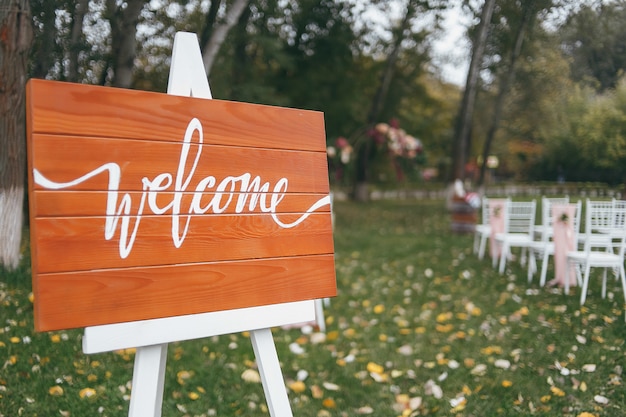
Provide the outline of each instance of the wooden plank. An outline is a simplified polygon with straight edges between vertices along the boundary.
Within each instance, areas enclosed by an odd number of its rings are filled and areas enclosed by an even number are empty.
[[[31,133],[59,133],[68,135],[142,139],[153,141],[169,141],[179,136],[181,126],[187,126],[191,117],[198,118],[205,129],[205,143],[228,145],[237,143],[241,146],[319,151],[326,150],[323,113],[319,112],[245,103],[185,97],[131,90],[30,79],[27,85],[27,95],[38,99],[28,101],[28,108],[32,121]]]
[[[40,274],[35,305],[36,329],[51,330],[123,322],[224,310],[318,298],[335,295],[333,254],[326,255],[211,263],[116,270],[103,270],[78,273]]]
[[[120,228],[111,240],[104,240],[105,218],[86,217],[70,218],[39,218],[30,226],[38,230],[33,242],[39,249],[39,256],[33,260],[33,269],[39,273],[82,271],[93,269],[122,268],[236,260],[259,258],[333,253],[332,231],[328,214],[315,213],[297,227],[282,230],[268,215],[226,216],[192,216],[189,221],[189,230],[180,247],[176,247],[172,240],[172,216],[152,216],[140,219],[135,239],[127,257],[120,257]],[[187,219],[180,217],[180,232],[182,232]],[[136,221],[132,218],[129,229],[129,237]],[[286,221],[293,219],[295,215],[280,216]]]
[[[107,204],[108,192],[104,191],[60,191],[36,190],[31,197],[36,201],[32,203],[36,208],[39,217],[74,217],[97,216]],[[262,213],[261,207],[267,204],[271,197],[269,193],[263,193],[257,197],[260,203],[252,205],[252,193],[245,194],[232,192],[232,203],[228,205],[224,204],[231,195],[222,194],[220,198],[220,206],[225,208],[222,214],[236,214],[237,203],[240,199],[245,202],[246,213]],[[277,213],[300,213],[303,207],[310,207],[322,198],[324,194],[304,194],[288,193],[281,201]],[[172,215],[172,208],[166,206],[174,200],[174,192],[163,191],[156,194],[155,199],[157,206],[165,208],[164,215]],[[181,199],[180,207],[189,208],[194,197],[200,193],[190,192],[183,192]],[[215,197],[216,193],[207,192],[198,197],[202,206],[209,204]],[[128,194],[131,201],[138,202],[142,199],[142,193],[137,191],[124,191],[123,194]],[[330,211],[330,205],[325,205],[316,211],[321,213]]]
[[[242,186],[242,181],[228,181],[227,177],[239,177],[250,174],[250,182],[258,177],[261,185],[267,183],[271,192],[278,181],[289,173],[287,192],[328,192],[327,159],[325,153],[305,151],[293,151],[224,146],[190,144],[186,158],[182,158],[182,138],[185,131],[181,129],[179,143],[83,137],[57,136],[39,134],[33,135],[31,152],[34,164],[41,175],[53,182],[61,183],[75,180],[107,163],[116,163],[119,167],[120,182],[119,189],[138,191],[143,189],[143,179],[153,182],[158,175],[163,174],[173,183],[179,177],[181,181],[190,180],[187,191],[193,191],[207,177],[213,178],[211,188],[202,187],[202,191],[214,191],[221,184],[229,189]],[[70,188],[74,190],[97,190],[107,189],[111,174],[106,171]],[[45,188],[35,181],[34,190]],[[184,167],[179,174],[179,164]],[[115,161],[124,161],[123,165]]]

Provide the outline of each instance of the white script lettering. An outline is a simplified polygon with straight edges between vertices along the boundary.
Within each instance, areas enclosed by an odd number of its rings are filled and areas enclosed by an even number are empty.
[[[217,214],[225,212],[236,197],[235,213],[239,214],[247,210],[252,213],[258,206],[261,213],[269,213],[274,222],[281,228],[292,228],[302,223],[314,212],[322,207],[330,204],[330,196],[322,197],[310,207],[295,221],[286,224],[278,218],[277,209],[288,190],[288,179],[283,177],[278,180],[271,191],[269,182],[263,182],[259,176],[252,177],[252,173],[244,173],[238,176],[227,176],[219,181],[212,175],[198,180],[191,203],[185,214],[181,206],[183,195],[191,184],[201,156],[203,145],[203,132],[201,122],[194,117],[188,124],[184,137],[178,163],[176,174],[166,172],[158,174],[152,180],[146,177],[142,178],[142,191],[136,213],[132,214],[133,203],[130,193],[125,193],[120,197],[121,168],[116,162],[108,162],[80,177],[68,182],[55,182],[47,178],[37,169],[33,169],[34,182],[46,189],[59,190],[73,187],[103,173],[108,173],[108,181],[105,228],[105,240],[112,240],[120,220],[119,255],[124,259],[131,253],[146,205],[153,214],[158,215],[171,211],[171,234],[174,247],[180,248],[188,233],[192,216],[211,212]],[[157,197],[160,192],[168,191],[174,185],[172,201],[162,207],[157,204]],[[197,132],[197,145],[195,154],[190,160],[191,164],[186,172],[193,136]],[[203,193],[214,188],[214,192],[209,202],[203,202]]]

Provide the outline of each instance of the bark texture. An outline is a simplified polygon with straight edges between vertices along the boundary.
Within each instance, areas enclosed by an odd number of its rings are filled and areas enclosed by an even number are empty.
[[[533,12],[532,6],[533,2],[525,2],[525,7],[521,22],[516,32],[514,46],[509,57],[508,70],[501,78],[495,104],[490,126],[487,134],[482,153],[483,161],[480,168],[479,185],[483,185],[487,166],[487,160],[491,150],[491,146],[501,121],[504,108],[505,99],[509,92],[515,78],[518,59],[521,55],[524,39],[528,31]]]
[[[70,39],[69,62],[68,75],[68,81],[74,82],[78,82],[79,66],[79,57],[81,49],[81,43],[83,34],[84,18],[88,10],[88,6],[89,0],[79,0],[76,4],[72,20],[72,23]]]
[[[478,86],[479,76],[488,35],[488,31],[495,5],[495,0],[485,0],[481,14],[481,18],[476,39],[474,39],[473,48],[466,84],[459,114],[456,132],[455,146],[453,151],[454,157],[454,179],[464,179],[465,173],[465,166],[472,122],[474,111]]]
[[[217,54],[229,31],[237,22],[239,18],[247,6],[248,6],[249,0],[236,0],[228,9],[224,22],[211,29],[206,24],[201,38],[207,38],[206,43],[202,44],[202,51],[203,61],[207,75],[209,75]],[[215,14],[209,13],[207,20],[207,24],[212,18],[215,22]]]
[[[20,248],[23,223],[23,210],[26,157],[25,132],[25,85],[27,78],[27,62],[33,35],[32,23],[29,0],[0,0],[0,238],[0,263],[10,270],[18,267],[21,255]]]
[[[130,88],[132,84],[133,76],[134,61],[136,57],[136,35],[139,16],[147,0],[129,0],[120,5],[117,4],[116,0],[107,0],[107,17],[110,23],[111,29],[111,60],[114,73],[112,83],[114,87]]]

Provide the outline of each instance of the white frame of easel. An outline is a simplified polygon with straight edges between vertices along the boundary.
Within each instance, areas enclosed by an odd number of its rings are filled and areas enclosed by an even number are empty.
[[[315,322],[316,308],[314,300],[296,302],[191,315],[116,324],[86,327],[83,340],[83,353],[90,354],[129,348],[136,348],[129,413],[129,417],[160,417],[162,410],[165,372],[168,343],[233,333],[249,331],[270,414],[274,417],[293,417],[270,327],[289,325],[304,322]],[[167,94],[212,99],[211,92],[203,64],[197,36],[193,33],[180,32],[175,35]]]

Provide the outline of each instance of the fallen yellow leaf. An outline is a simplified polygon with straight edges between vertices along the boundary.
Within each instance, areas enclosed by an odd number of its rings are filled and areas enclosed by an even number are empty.
[[[382,374],[384,371],[384,367],[373,362],[369,362],[367,365],[367,368],[366,368],[368,372],[378,374]]]
[[[294,392],[295,393],[301,393],[305,391],[306,390],[306,386],[303,381],[295,381],[288,384],[288,388]]]
[[[88,398],[92,397],[96,395],[96,391],[92,388],[84,388],[79,392],[79,396],[81,399]]]
[[[322,405],[326,408],[336,408],[336,402],[331,398],[327,398],[323,400]]]
[[[323,396],[323,391],[319,386],[315,385],[314,385],[310,388],[312,397],[316,399],[321,399]]]
[[[190,379],[192,377],[193,373],[189,371],[183,370],[182,370],[177,373],[177,381],[180,385],[184,385],[186,380]]]
[[[452,324],[448,324],[442,325],[444,324],[440,324],[436,325],[436,331],[442,333],[448,333],[454,329],[452,328],[454,328]]]

